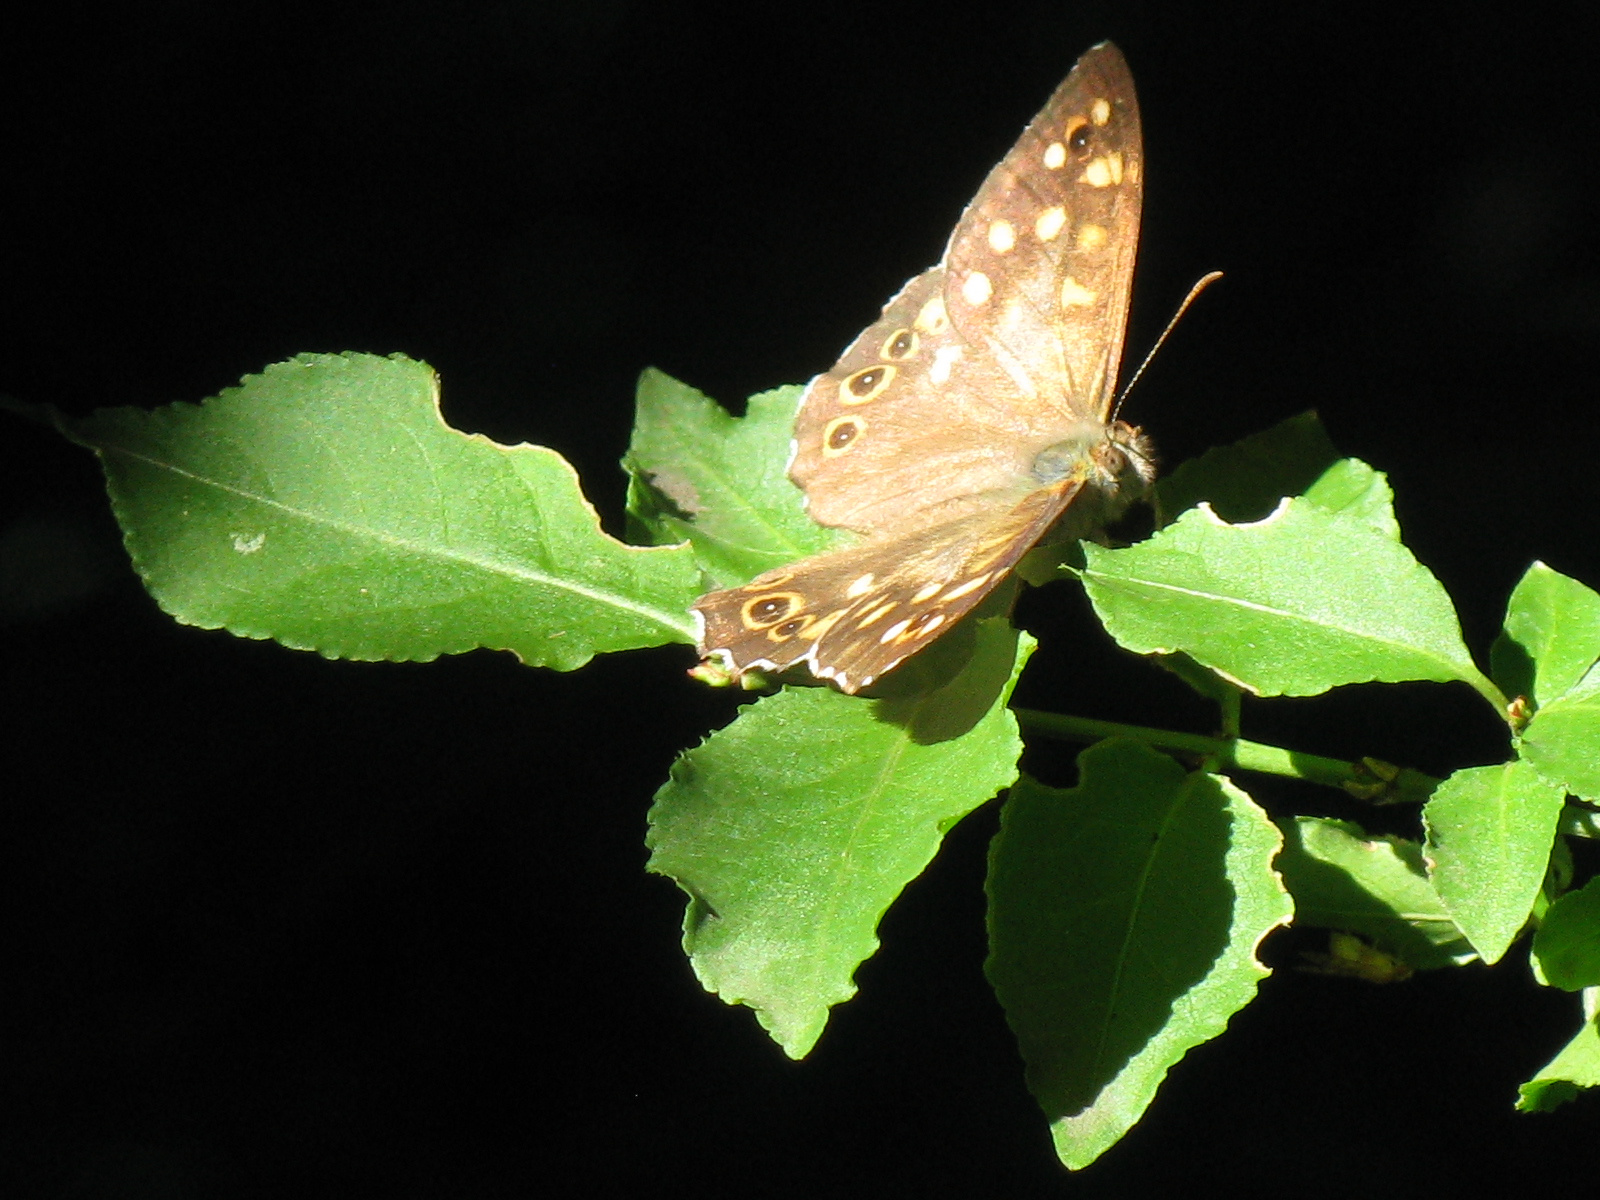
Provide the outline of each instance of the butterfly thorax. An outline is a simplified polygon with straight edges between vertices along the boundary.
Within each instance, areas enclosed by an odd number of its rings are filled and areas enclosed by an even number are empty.
[[[1085,421],[1066,437],[1056,441],[1034,455],[1030,474],[1045,488],[1077,482],[1083,490],[1075,505],[1091,527],[1113,521],[1133,503],[1145,497],[1156,473],[1153,445],[1138,428],[1117,420],[1106,425]]]

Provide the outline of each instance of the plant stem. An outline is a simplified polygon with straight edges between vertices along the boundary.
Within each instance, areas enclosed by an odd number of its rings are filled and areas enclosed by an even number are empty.
[[[1351,762],[1288,750],[1239,738],[1220,738],[1018,708],[1013,710],[1019,722],[1030,731],[1065,740],[1092,742],[1111,737],[1129,738],[1153,746],[1199,758],[1210,758],[1221,766],[1293,778],[1337,788],[1371,799],[1375,772],[1363,761]],[[1383,772],[1380,803],[1421,802],[1441,781],[1409,769],[1387,769]]]

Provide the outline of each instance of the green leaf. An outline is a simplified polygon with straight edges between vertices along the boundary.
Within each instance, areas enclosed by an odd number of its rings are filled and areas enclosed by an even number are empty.
[[[1423,809],[1431,881],[1458,928],[1468,937],[1485,963],[1498,962],[1527,920],[1544,879],[1564,799],[1564,791],[1543,781],[1529,764],[1514,761],[1457,771],[1439,785]]]
[[[510,650],[527,663],[571,670],[602,652],[694,639],[686,610],[699,588],[687,548],[631,548],[603,534],[570,466],[550,449],[527,445],[508,447],[446,427],[439,413],[436,375],[425,365],[397,357],[305,355],[273,366],[200,405],[176,404],[158,410],[104,409],[65,430],[98,453],[134,565],[163,609],[180,621],[342,658],[424,660],[481,647]]]
[[[1420,844],[1391,836],[1371,837],[1352,823],[1301,816],[1284,825],[1285,847],[1276,865],[1296,902],[1296,924],[1362,933],[1380,948],[1399,957],[1415,969],[1436,969],[1470,962],[1478,955],[1455,924],[1427,876]]]
[[[1228,525],[1203,505],[1142,543],[1118,551],[1086,544],[1086,591],[1111,635],[1127,649],[1146,654],[1182,651],[1246,689],[1261,695],[1311,695],[1342,684],[1370,681],[1460,680],[1495,698],[1499,695],[1475,668],[1461,638],[1454,611],[1444,590],[1402,545],[1373,528],[1366,513],[1332,513],[1304,499],[1286,501],[1270,517],[1249,525]]]
[[[1584,1024],[1568,1044],[1531,1080],[1520,1087],[1516,1109],[1525,1112],[1548,1112],[1575,1098],[1579,1091],[1600,1085],[1600,1032],[1596,1026],[1597,994],[1591,990],[1584,993]]]
[[[823,688],[791,688],[748,707],[735,722],[679,758],[651,810],[650,870],[672,877],[689,896],[683,944],[703,985],[730,1003],[745,1003],[790,1057],[804,1057],[821,1034],[829,1007],[854,995],[853,971],[877,949],[876,924],[896,895],[931,862],[948,827],[1014,781],[1021,744],[1006,701],[1032,645],[1000,618],[977,622],[974,653],[962,672],[945,685],[870,701]],[[917,675],[892,676],[903,687]]]
[[[1274,510],[1282,496],[1302,494],[1341,458],[1314,412],[1306,412],[1226,447],[1217,447],[1181,465],[1156,483],[1156,505],[1165,522],[1204,501],[1228,521],[1260,520]]]
[[[1092,1162],[1138,1120],[1168,1071],[1189,1049],[1221,1033],[1232,1014],[1249,1002],[1267,971],[1254,956],[1260,939],[1293,914],[1290,901],[1270,864],[1281,843],[1278,831],[1244,793],[1222,777],[1186,772],[1171,759],[1128,741],[1095,744],[1080,756],[1080,784],[1065,792],[1026,779],[1012,789],[991,854],[989,881],[991,954],[986,966],[1027,1064],[1028,1085],[1049,1118],[1058,1155],[1072,1169]]]
[[[1536,561],[1519,581],[1509,601],[1503,630],[1491,652],[1491,669],[1497,683],[1509,696],[1526,695],[1542,706],[1557,699],[1572,689],[1600,658],[1600,593]]]
[[[1600,986],[1600,878],[1595,878],[1580,889],[1563,895],[1551,905],[1534,938],[1533,952],[1547,981],[1553,986],[1573,991]]]
[[[1330,513],[1340,513],[1357,518],[1375,532],[1395,542],[1400,540],[1400,530],[1393,512],[1393,494],[1385,476],[1360,460],[1347,458],[1335,463],[1316,480],[1303,494],[1305,500]]]
[[[1589,801],[1600,800],[1600,663],[1569,689],[1542,706],[1528,724],[1518,744],[1519,752],[1547,780]]]
[[[800,388],[787,386],[750,398],[745,418],[734,418],[712,399],[652,368],[639,379],[634,433],[624,464],[630,475],[629,511],[654,543],[690,541],[712,588],[738,586],[761,572],[848,543],[853,535],[817,525],[805,512],[802,493],[785,475]]]

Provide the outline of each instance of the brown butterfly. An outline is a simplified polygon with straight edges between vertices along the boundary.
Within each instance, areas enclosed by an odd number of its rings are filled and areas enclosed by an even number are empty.
[[[771,570],[743,587],[710,592],[696,601],[700,652],[734,674],[781,671],[800,662],[847,693],[867,687],[970,611],[1060,519],[1066,536],[1090,536],[1146,491],[1154,474],[1153,449],[1136,428],[1110,418],[1124,335],[1140,217],[1143,170],[1140,119],[1131,76],[1120,50],[1105,42],[1087,52],[987,179],[957,224],[941,262],[910,281],[829,371],[809,383],[797,414],[789,476],[803,491],[813,520],[867,535],[860,543]]]

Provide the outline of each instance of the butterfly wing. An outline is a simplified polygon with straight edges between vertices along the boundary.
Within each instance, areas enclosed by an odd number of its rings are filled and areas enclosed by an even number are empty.
[[[934,529],[903,534],[812,557],[762,575],[743,587],[708,593],[693,606],[701,625],[700,645],[735,675],[752,670],[776,673],[802,662],[849,694],[865,688],[941,633],[983,599],[1060,515],[1084,484],[1080,477],[1023,494],[1015,505],[967,514]]]
[[[790,476],[805,492],[812,519],[872,534],[947,523],[1029,480],[1039,451],[1106,422],[1121,356],[1141,208],[1143,168],[1140,118],[1130,73],[1120,52],[1107,42],[1087,52],[989,176],[957,225],[941,263],[909,282],[832,368],[809,384],[797,416]]]
[[[1143,170],[1140,120],[1131,77],[1119,51],[1108,43],[1088,51],[988,178],[958,223],[941,263],[910,281],[832,368],[809,384],[797,414],[789,477],[804,490],[812,519],[868,534],[864,543],[766,573],[743,588],[708,593],[696,603],[703,655],[720,657],[731,670],[779,671],[802,661],[849,693],[867,685],[968,612],[1071,505],[1074,533],[1085,533],[1122,504],[1113,496],[1130,471],[1148,479],[1150,451],[1134,430],[1107,422],[1121,353],[1140,214]]]

